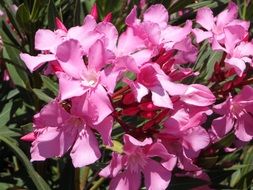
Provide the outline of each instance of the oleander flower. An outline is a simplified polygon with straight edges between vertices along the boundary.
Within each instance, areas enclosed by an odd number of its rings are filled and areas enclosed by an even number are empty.
[[[213,109],[215,113],[216,113],[222,116],[212,121],[212,129],[214,133],[217,137],[218,139],[223,137],[233,129],[235,130],[235,134],[238,139],[242,141],[249,141],[252,139],[253,135],[253,130],[252,126],[253,118],[252,114],[253,114],[252,106],[253,102],[253,90],[251,86],[247,85],[242,88],[242,89],[239,93],[239,94],[234,97],[230,96],[223,102],[221,104],[215,105]]]
[[[136,190],[140,188],[141,182],[141,174],[145,175],[144,176],[144,182],[147,189],[152,190],[154,189],[159,190],[165,190],[169,184],[171,176],[171,171],[174,167],[176,159],[173,155],[169,154],[161,143],[157,142],[153,142],[151,138],[147,138],[142,141],[140,141],[129,135],[125,133],[124,138],[124,143],[123,154],[119,154],[114,152],[112,155],[112,159],[108,166],[103,169],[99,174],[104,177],[111,177],[111,179],[109,190],[119,190],[123,189],[130,190]],[[161,159],[160,163],[151,158],[157,157]]]
[[[86,114],[80,113],[75,108],[75,102],[73,102],[70,112],[67,112],[58,100],[54,100],[43,108],[40,113],[36,114],[34,117],[34,138],[32,143],[31,152],[32,161],[40,160],[44,160],[47,158],[55,157],[59,157],[63,156],[66,152],[70,150],[70,155],[72,159],[73,165],[76,167],[82,167],[93,163],[99,159],[101,155],[98,143],[94,134],[93,129],[97,130],[104,138],[106,144],[111,144],[110,139],[108,142],[108,136],[111,130],[112,126],[112,118],[109,116],[104,118],[103,120],[96,124],[94,124],[93,118],[90,118],[89,113],[94,110],[94,102],[91,106],[89,103],[85,106],[86,107]]]

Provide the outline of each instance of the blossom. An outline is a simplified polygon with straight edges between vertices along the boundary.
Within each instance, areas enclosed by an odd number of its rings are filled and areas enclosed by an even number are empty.
[[[246,31],[247,31],[249,27],[249,23],[248,22],[237,19],[238,9],[238,8],[235,3],[231,2],[230,2],[227,8],[215,17],[214,18],[213,13],[210,8],[206,7],[199,9],[197,13],[196,22],[206,30],[198,29],[199,28],[193,29],[193,33],[195,34],[197,43],[199,43],[206,39],[209,39],[213,44],[213,41],[217,41],[218,43],[223,44],[225,36],[224,31],[225,27],[240,27],[242,28],[244,37],[248,36]]]
[[[147,189],[152,190],[154,189],[159,190],[166,189],[170,181],[171,175],[171,171],[174,167],[176,159],[173,155],[168,154],[165,148],[161,143],[157,142],[153,142],[151,138],[147,138],[142,141],[140,141],[129,135],[125,133],[124,138],[124,146],[122,155],[114,152],[112,155],[112,159],[108,166],[103,169],[100,173],[101,176],[106,177],[112,177],[109,189],[114,190],[127,189],[136,190],[140,188],[141,182],[141,172],[144,176],[144,182]],[[162,161],[160,163],[152,159],[154,157],[159,157]]]
[[[209,136],[206,130],[200,126],[203,121],[203,116],[208,113],[208,109],[204,108],[200,109],[191,109],[188,111],[183,108],[179,108],[178,110],[175,110],[171,117],[165,120],[162,125],[165,127],[157,134],[157,138],[161,139],[161,143],[165,146],[169,153],[176,155],[178,159],[178,163],[180,168],[188,171],[196,171],[200,169],[194,164],[194,160],[198,155],[201,150],[208,146],[210,141]]]
[[[147,63],[141,67],[139,73],[137,73],[137,81],[124,80],[129,84],[133,91],[135,95],[138,102],[140,102],[142,98],[150,92],[151,92],[153,104],[160,107],[168,108],[173,109],[173,104],[171,100],[170,96],[177,96],[183,101],[188,104],[200,106],[207,106],[213,104],[215,100],[215,98],[211,91],[207,87],[198,84],[186,85],[178,83],[172,82],[168,76],[161,70],[159,65],[155,63]]]
[[[233,129],[235,130],[235,134],[238,139],[242,141],[249,141],[252,139],[253,135],[252,125],[253,119],[252,115],[253,111],[252,109],[253,99],[252,95],[253,93],[253,89],[249,85],[245,85],[242,89],[239,94],[232,98],[231,94],[224,102],[214,106],[214,112],[222,116],[217,118],[213,120],[212,125],[212,129],[218,139],[223,137],[224,136]]]
[[[103,133],[101,128],[106,128],[109,132],[112,125],[112,121],[111,117],[107,117],[102,121],[96,125],[89,117],[89,112],[84,115],[79,114],[75,111],[74,104],[71,109],[70,113],[66,111],[62,105],[56,100],[55,100],[43,108],[40,113],[36,114],[34,117],[34,132],[35,138],[32,144],[31,151],[32,161],[39,160],[45,160],[46,158],[57,157],[63,156],[69,149],[72,160],[74,167],[82,167],[93,163],[99,159],[101,155],[99,148],[98,143],[94,134],[92,130],[95,129],[100,132],[105,136],[107,136]],[[87,111],[91,111],[89,108]]]
[[[247,42],[243,41],[244,37],[243,32],[241,27],[237,28],[234,29],[234,26],[231,30],[231,27],[229,27],[225,29],[224,30],[225,37],[224,42],[224,47],[219,44],[220,43],[214,42],[213,48],[216,50],[221,50],[227,53],[226,57],[224,61],[229,68],[233,68],[238,76],[242,76],[244,71],[246,67],[246,62],[250,63],[251,67],[252,66],[253,48],[253,43],[251,42]]]

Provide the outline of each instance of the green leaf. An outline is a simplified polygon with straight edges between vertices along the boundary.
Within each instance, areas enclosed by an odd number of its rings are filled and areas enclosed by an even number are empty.
[[[48,185],[41,176],[37,173],[28,159],[24,153],[17,145],[14,140],[13,142],[12,139],[1,136],[0,137],[0,141],[4,142],[13,152],[23,164],[26,169],[27,172],[30,177],[34,183],[34,184],[38,190],[50,190],[50,188]]]
[[[81,14],[81,5],[80,0],[75,0],[74,3],[75,1],[74,8],[74,21],[73,19],[74,23],[74,27],[76,25],[80,25],[81,23],[80,12]]]
[[[20,136],[20,134],[9,129],[7,129],[9,128],[5,126],[1,126],[0,129],[0,136],[9,137],[15,137]]]
[[[6,103],[0,113],[0,126],[3,126],[7,124],[10,119],[11,115],[11,111],[13,103],[11,100],[10,102]]]
[[[48,77],[47,76],[43,76],[42,74],[41,78],[43,82],[43,87],[47,88],[54,93],[55,97],[58,93],[58,84]]]
[[[204,186],[202,185],[207,185],[208,183],[209,182],[199,179],[185,176],[183,177],[173,177],[171,181],[168,189],[179,190],[189,190],[194,188],[195,187]]]
[[[42,89],[33,89],[33,91],[37,96],[39,99],[47,103],[53,100],[53,98],[52,98],[45,93]]]
[[[25,32],[30,33],[31,29],[30,22],[30,14],[29,10],[25,5],[24,3],[20,5],[17,11],[16,15],[16,19],[21,27]]]
[[[59,17],[59,15],[57,9],[53,0],[49,0],[48,8],[47,13],[48,28],[52,30],[54,30],[56,28],[55,23],[55,18],[58,17]]]
[[[26,70],[21,62],[20,58],[19,57],[19,52],[17,52],[17,50],[10,46],[5,45],[3,52],[4,57],[13,61],[16,65],[7,62],[5,63],[9,74],[11,78],[15,85],[25,88],[28,88],[28,90],[30,86],[29,82],[29,79],[27,75]]]
[[[228,134],[213,145],[213,147],[218,148],[216,149],[221,149],[227,147],[228,147],[234,142],[235,138],[235,137],[234,133],[230,133]]]

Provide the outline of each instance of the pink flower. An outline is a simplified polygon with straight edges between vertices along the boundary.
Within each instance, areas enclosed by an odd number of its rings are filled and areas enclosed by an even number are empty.
[[[114,152],[112,155],[112,159],[109,165],[100,172],[100,175],[106,177],[112,177],[109,189],[112,190],[119,190],[123,189],[136,190],[140,188],[141,184],[141,172],[144,176],[144,182],[147,189],[152,190],[162,190],[166,188],[169,184],[171,176],[171,171],[174,167],[176,159],[173,155],[168,154],[164,146],[160,143],[156,142],[152,142],[152,138],[147,138],[143,141],[140,141],[131,136],[126,134],[124,137],[124,150],[122,155]],[[161,159],[161,163],[158,162],[152,159],[154,157],[158,157]]]
[[[106,62],[108,59],[108,55],[101,40],[97,40],[90,48],[87,56],[88,62],[84,63],[82,50],[81,50],[79,42],[71,39],[66,41],[57,47],[56,56],[64,72],[58,72],[57,75],[59,79],[59,88],[60,96],[61,100],[65,100],[70,98],[75,97],[81,96],[88,93],[88,94],[92,93],[97,94],[97,98],[106,102],[102,105],[108,106],[105,110],[112,110],[109,99],[108,99],[106,90],[104,89],[103,84],[108,79],[101,75],[102,69],[106,66]],[[99,89],[99,93],[97,93],[97,89]]]
[[[199,155],[200,150],[201,150],[208,146],[210,141],[209,136],[206,130],[200,126],[203,121],[204,114],[208,113],[208,109],[204,108],[200,109],[191,109],[187,111],[183,108],[180,109],[175,111],[174,112],[171,117],[164,121],[163,126],[165,127],[161,131],[157,136],[161,141],[163,145],[167,148],[168,152],[177,156],[179,163],[178,163],[180,168],[185,170],[192,171],[200,170],[193,162],[195,158]]]
[[[196,22],[202,26],[205,30],[205,31],[201,29],[193,29],[193,33],[194,33],[196,37],[197,43],[199,43],[206,39],[210,39],[210,41],[216,40],[219,43],[223,44],[225,35],[224,33],[224,29],[229,26],[233,26],[240,27],[244,30],[245,38],[246,34],[246,30],[247,31],[249,27],[249,23],[248,22],[236,19],[237,17],[238,12],[238,8],[235,3],[231,2],[230,2],[227,9],[225,10],[215,17],[214,18],[213,13],[211,9],[206,7],[199,9],[197,13]]]
[[[142,98],[150,92],[151,92],[153,104],[160,107],[168,108],[173,109],[173,104],[171,100],[170,96],[179,96],[179,99],[186,103],[191,105],[202,106],[207,106],[212,104],[215,102],[215,98],[211,91],[206,87],[202,85],[198,84],[187,85],[176,83],[171,81],[169,77],[161,70],[159,65],[155,63],[147,63],[141,67],[139,73],[137,73],[137,80],[135,81],[125,80],[131,87],[135,95],[138,102],[140,102]]]
[[[81,116],[81,114],[77,114],[77,112],[71,110],[75,110],[75,106],[73,103],[70,113],[65,110],[59,102],[55,100],[44,107],[39,114],[34,115],[34,129],[35,139],[32,144],[31,151],[32,161],[39,160],[44,160],[47,158],[63,156],[69,149],[72,160],[74,167],[82,167],[93,163],[100,158],[100,153],[97,140],[92,130],[95,129],[105,137],[107,134],[102,132],[106,129],[110,131],[112,124],[112,118],[107,116],[104,120],[97,124],[95,124],[89,116],[89,113],[87,112]],[[91,112],[92,110],[88,109],[87,111]],[[110,143],[107,139],[106,142]]]
[[[234,128],[235,130],[235,136],[242,141],[249,141],[252,139],[253,135],[253,130],[252,125],[253,119],[252,115],[253,111],[252,107],[253,103],[253,91],[252,87],[248,86],[244,86],[240,93],[233,98],[229,96],[226,101],[220,104],[214,106],[214,111],[218,114],[223,116],[219,117],[212,122],[212,129],[215,134],[217,138],[221,138],[224,136]]]
[[[73,39],[79,41],[83,54],[87,54],[91,46],[95,43],[97,39],[101,38],[103,36],[99,32],[95,31],[97,24],[95,20],[92,15],[87,15],[84,20],[84,24],[81,26],[72,27],[67,32],[65,27],[62,23],[60,24],[59,20],[57,21],[58,25],[57,26],[61,25],[60,28],[53,32],[53,31],[46,29],[41,29],[36,32],[35,37],[35,49],[42,51],[42,53],[36,56],[32,56],[28,54],[22,53],[20,55],[21,59],[23,60],[30,71],[32,72],[37,69],[43,65],[47,62],[49,62],[57,60],[56,55],[56,51],[59,45],[63,43],[67,40]]]
[[[224,47],[223,47],[216,41],[213,42],[213,49],[216,50],[221,50],[227,53],[227,55],[224,61],[229,68],[233,68],[237,74],[237,75],[241,77],[246,67],[246,62],[250,63],[252,67],[253,47],[253,43],[251,42],[244,42],[244,30],[240,27],[227,27],[224,31],[225,36],[224,43]]]

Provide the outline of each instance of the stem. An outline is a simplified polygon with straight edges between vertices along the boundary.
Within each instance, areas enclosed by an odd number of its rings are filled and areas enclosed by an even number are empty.
[[[119,118],[119,116],[117,112],[114,112],[112,115],[115,120],[119,123],[124,130],[125,132],[129,132],[129,128],[128,130],[129,127],[125,124],[123,120]]]
[[[91,186],[90,190],[94,190],[98,189],[100,185],[104,182],[105,178],[101,177],[100,179],[96,181],[92,187]]]
[[[88,167],[84,167],[81,179],[80,180],[80,188],[81,190],[84,189],[85,185],[86,186],[88,179],[90,168]]]
[[[127,85],[128,86],[123,87],[114,93],[113,92],[112,99],[120,95],[122,95],[122,93],[130,89],[131,88]]]

